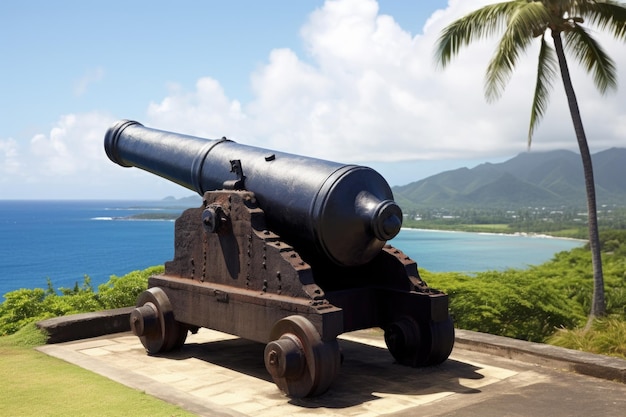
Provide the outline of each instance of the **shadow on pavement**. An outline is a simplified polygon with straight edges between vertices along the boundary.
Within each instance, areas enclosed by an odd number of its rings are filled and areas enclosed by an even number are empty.
[[[344,360],[337,378],[327,393],[315,398],[295,399],[289,400],[292,404],[308,408],[348,408],[387,396],[418,395],[448,395],[452,393],[474,394],[482,391],[464,386],[461,380],[478,380],[484,378],[476,366],[450,359],[438,366],[423,368],[411,368],[396,364],[387,349],[340,339],[339,341]],[[183,346],[180,351],[158,356],[178,360],[193,358],[215,365],[233,370],[269,382],[273,382],[265,368],[263,360],[264,344],[253,342],[243,339],[231,339],[205,343],[190,343]]]

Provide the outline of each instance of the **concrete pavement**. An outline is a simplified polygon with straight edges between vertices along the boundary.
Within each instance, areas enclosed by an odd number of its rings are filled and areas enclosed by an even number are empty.
[[[197,334],[189,336],[184,347],[178,352],[160,356],[147,356],[138,338],[128,332],[44,346],[37,349],[47,354],[57,357],[174,404],[202,416],[377,416],[540,416],[626,416],[626,385],[609,379],[624,380],[626,361],[525,342],[458,330],[456,346],[449,360],[437,367],[412,369],[396,365],[386,348],[380,331],[366,330],[342,335],[339,342],[345,357],[338,378],[327,393],[317,398],[293,400],[282,395],[270,378],[263,364],[263,345],[203,328]],[[581,375],[578,371],[594,375],[597,369],[604,369],[595,376]]]

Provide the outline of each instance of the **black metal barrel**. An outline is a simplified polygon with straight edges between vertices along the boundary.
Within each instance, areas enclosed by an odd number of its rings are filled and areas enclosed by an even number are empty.
[[[242,145],[226,139],[211,140],[148,128],[135,121],[120,120],[107,130],[104,143],[106,153],[111,160],[124,167],[136,167],[167,179],[199,193],[240,186],[254,193],[260,207],[264,210],[268,227],[296,248],[314,248],[336,264],[344,266],[361,265],[371,261],[380,251],[386,242],[398,234],[402,221],[402,211],[394,201],[390,187],[380,174],[368,167],[349,165]],[[240,166],[240,175],[233,171],[233,164]]]

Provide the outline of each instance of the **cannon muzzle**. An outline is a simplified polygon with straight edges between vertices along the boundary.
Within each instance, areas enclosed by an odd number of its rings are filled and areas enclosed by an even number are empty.
[[[167,179],[202,195],[208,191],[227,189],[243,189],[253,192],[260,208],[264,211],[268,228],[290,244],[306,253],[319,253],[340,266],[362,265],[370,261],[379,253],[386,242],[398,234],[402,223],[402,211],[394,201],[390,187],[380,174],[368,167],[343,164],[238,144],[226,138],[211,140],[148,128],[135,121],[120,120],[107,130],[104,143],[107,155],[114,162],[125,167],[136,167]]]

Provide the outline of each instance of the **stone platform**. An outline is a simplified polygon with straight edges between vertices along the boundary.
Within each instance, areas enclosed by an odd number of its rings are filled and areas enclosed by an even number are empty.
[[[455,348],[449,360],[436,367],[414,369],[396,365],[385,347],[381,331],[367,330],[341,335],[339,342],[345,358],[338,378],[327,393],[317,398],[294,400],[283,396],[270,379],[263,362],[264,345],[203,328],[197,334],[189,336],[185,345],[179,352],[157,356],[148,356],[137,337],[127,332],[43,346],[37,349],[47,354],[57,357],[174,404],[202,416],[253,416],[257,417],[290,416],[478,416],[623,416],[626,409],[626,385],[605,378],[624,380],[626,361],[472,332],[458,331]],[[576,371],[589,371],[597,376],[581,375]]]

